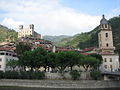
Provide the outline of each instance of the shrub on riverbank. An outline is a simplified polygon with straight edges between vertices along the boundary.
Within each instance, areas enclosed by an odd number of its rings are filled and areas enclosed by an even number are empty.
[[[72,70],[70,73],[71,76],[73,80],[78,80],[80,77],[80,73],[76,70]]]
[[[1,80],[4,76],[4,72],[2,71],[0,71],[0,78]]]
[[[100,79],[102,75],[100,71],[93,71],[91,72],[90,73],[91,77],[96,80]]]
[[[25,71],[23,72],[9,71],[4,72],[0,71],[0,79],[44,79],[45,77],[45,76],[44,72],[32,72],[28,71],[30,72]]]

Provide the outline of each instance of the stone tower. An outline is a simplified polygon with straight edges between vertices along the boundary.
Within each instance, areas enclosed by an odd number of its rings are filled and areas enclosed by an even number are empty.
[[[103,64],[101,65],[101,69],[104,73],[104,71],[110,71],[108,72],[113,71],[118,71],[119,65],[119,56],[114,52],[115,48],[113,45],[113,41],[112,30],[111,26],[105,18],[105,16],[103,15],[101,20],[100,23],[99,33],[98,34],[99,48],[100,51],[98,52],[102,55],[103,59]]]
[[[100,28],[98,36],[99,38],[99,47],[101,51],[101,53],[114,53],[115,47],[113,46],[113,42],[112,29],[110,25],[108,23],[104,16],[104,14],[100,22]]]
[[[24,28],[23,25],[19,25],[19,29],[20,31],[18,33],[18,38],[24,37],[27,36],[33,36],[34,38],[34,26],[35,25],[31,24],[30,23],[29,28]]]

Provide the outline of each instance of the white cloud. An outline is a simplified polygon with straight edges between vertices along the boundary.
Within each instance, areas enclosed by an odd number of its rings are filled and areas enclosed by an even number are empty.
[[[120,15],[120,8],[116,8],[114,9],[110,12],[109,12],[107,17],[110,18],[117,15]]]
[[[1,24],[7,26],[9,28],[18,28],[19,25],[24,24],[23,22],[14,21],[13,19],[9,18],[5,18],[2,22]]]
[[[68,35],[75,35],[73,34],[89,31],[94,28],[98,25],[99,25],[99,21],[101,17],[99,16],[91,16],[74,10],[74,9],[63,6],[59,3],[59,0],[23,0],[1,0],[0,5],[0,10],[4,10],[8,12],[9,13],[4,14],[0,14],[6,17],[5,18],[2,22],[2,24],[10,27],[11,28],[17,28],[19,24],[23,24],[28,25],[32,23],[35,25],[35,30],[40,33],[46,35],[44,34],[55,35],[65,34]]]

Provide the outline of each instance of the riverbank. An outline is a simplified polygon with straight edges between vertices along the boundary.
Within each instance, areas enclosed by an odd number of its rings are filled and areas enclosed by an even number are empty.
[[[34,88],[47,88],[45,89],[50,88],[56,88],[54,89],[60,88],[58,89],[62,88],[63,90],[63,88],[71,90],[69,89],[76,89],[74,88],[79,89],[90,89],[88,90],[93,89],[99,88],[97,89],[102,88],[120,88],[120,81],[103,81],[87,80],[74,81],[70,80],[15,80],[11,79],[13,80],[7,79],[1,79],[0,82],[0,87],[26,87],[27,89],[27,87],[31,88],[29,87]]]
[[[94,89],[96,88],[93,89],[89,88],[85,89],[84,87],[84,89],[80,88],[45,88],[31,87],[0,87],[0,90],[120,90],[120,88],[98,88]]]

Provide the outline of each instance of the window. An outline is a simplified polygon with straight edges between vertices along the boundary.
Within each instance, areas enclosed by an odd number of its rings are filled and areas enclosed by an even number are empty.
[[[107,28],[107,24],[105,24],[105,28]]]
[[[106,37],[108,37],[108,33],[104,33],[106,34]]]
[[[109,45],[107,42],[106,46],[108,47]]]
[[[105,65],[104,68],[107,69],[107,65]]]
[[[0,55],[5,55],[5,53],[0,53]]]
[[[101,33],[100,35],[100,38],[99,38],[101,42]]]
[[[110,62],[112,62],[112,58],[110,58]]]
[[[8,53],[5,54],[8,55]]]
[[[104,28],[103,24],[102,27],[103,28]]]
[[[106,58],[104,58],[104,62],[107,62]]]
[[[112,69],[112,65],[110,65],[111,70]]]
[[[9,54],[10,57],[12,54]]]
[[[0,58],[0,61],[2,61],[2,58]]]

